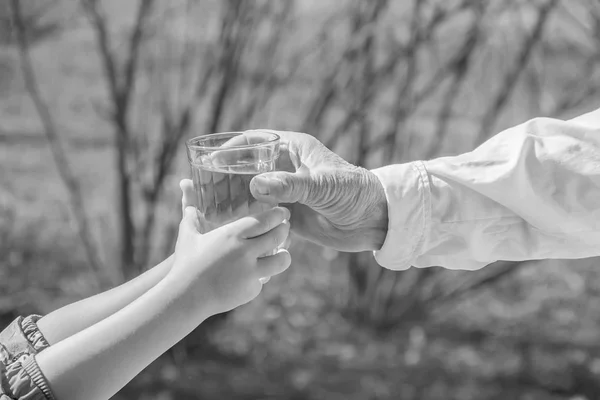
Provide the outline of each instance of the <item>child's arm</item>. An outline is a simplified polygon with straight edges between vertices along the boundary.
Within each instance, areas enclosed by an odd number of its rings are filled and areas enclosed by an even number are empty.
[[[110,290],[68,305],[56,310],[37,321],[38,328],[48,343],[52,345],[82,330],[87,328],[120,310],[150,289],[166,276],[173,264],[173,256],[170,256],[158,265],[132,280]],[[187,180],[183,180],[180,185],[182,190],[182,212],[187,206],[195,206],[193,185]]]
[[[171,256],[156,267],[131,281],[109,291],[64,307],[38,320],[38,316],[32,316],[25,318],[18,318],[8,327],[0,333],[0,399],[11,398],[43,399],[50,400],[54,398],[47,383],[36,364],[33,355],[47,351],[52,348],[49,344],[53,345],[99,322],[120,310],[155,286],[168,272],[172,266],[174,257]]]
[[[37,323],[39,329],[49,344],[52,345],[82,330],[87,328],[113,314],[132,302],[153,287],[165,277],[173,265],[173,256],[170,256],[158,265],[139,276],[119,286],[112,289],[63,307],[41,318]]]
[[[49,386],[57,399],[63,400],[88,399],[107,399],[113,395],[150,363],[188,334],[207,317],[230,310],[253,299],[262,289],[259,278],[274,275],[286,269],[290,263],[289,252],[281,250],[274,256],[260,257],[285,241],[289,233],[289,224],[281,222],[289,217],[289,211],[278,207],[258,215],[244,218],[201,236],[196,229],[197,219],[195,209],[188,207],[181,225],[172,268],[164,279],[121,310],[90,327],[40,352],[27,369]]]
[[[198,293],[193,294],[184,286],[185,282],[165,279],[118,312],[102,321],[48,348],[36,356],[36,360],[56,398],[61,400],[78,399],[107,399],[111,397],[155,359],[187,335],[205,319],[211,315],[205,301],[195,302],[194,298],[201,299]]]

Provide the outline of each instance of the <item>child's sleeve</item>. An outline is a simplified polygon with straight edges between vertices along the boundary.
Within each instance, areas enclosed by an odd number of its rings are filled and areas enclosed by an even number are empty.
[[[49,346],[47,342],[38,328],[36,323],[40,316],[33,315],[25,318],[20,317],[11,323],[5,330],[0,333],[0,400],[44,400],[55,399],[47,382],[35,360],[35,355]]]

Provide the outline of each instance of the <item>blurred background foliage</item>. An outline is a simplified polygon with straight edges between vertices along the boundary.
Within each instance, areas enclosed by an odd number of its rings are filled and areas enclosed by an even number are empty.
[[[20,0],[17,14],[7,0],[0,2],[0,314],[2,328],[18,314],[46,312],[129,279],[158,262],[172,251],[181,210],[178,180],[189,175],[182,141],[197,134],[262,127],[311,133],[349,161],[369,168],[469,151],[498,131],[537,116],[568,118],[597,108],[600,88],[600,4],[595,0],[293,0],[173,0],[165,3],[153,0]],[[342,254],[297,240],[292,248],[293,268],[270,281],[259,300],[208,322],[153,364],[120,393],[118,399],[516,399],[599,399],[600,395],[600,272],[597,259],[513,263],[499,262],[475,272],[447,271],[437,268],[396,272],[381,269],[369,254]]]

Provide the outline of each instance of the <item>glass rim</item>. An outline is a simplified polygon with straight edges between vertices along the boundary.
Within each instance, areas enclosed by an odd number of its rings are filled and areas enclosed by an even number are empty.
[[[249,149],[270,145],[280,141],[280,136],[277,134],[270,131],[257,129],[257,130],[236,131],[224,132],[220,132],[196,136],[187,140],[185,142],[188,149],[193,150],[218,151]],[[271,139],[263,142],[244,145],[238,145],[226,147],[214,146],[204,146],[192,144],[193,141],[203,138],[208,138],[220,136],[233,135],[231,134],[241,135],[247,132],[264,132],[275,137]]]

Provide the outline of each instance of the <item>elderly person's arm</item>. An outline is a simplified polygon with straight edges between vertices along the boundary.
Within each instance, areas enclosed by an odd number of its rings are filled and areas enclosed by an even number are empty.
[[[280,132],[295,171],[269,173],[254,178],[251,187],[254,195],[263,200],[300,203],[293,206],[292,229],[309,240],[345,251],[375,250],[376,259],[384,267],[398,270],[410,267],[442,266],[453,269],[476,269],[498,260],[521,260],[555,258],[582,258],[600,255],[600,109],[570,121],[542,118],[535,119],[500,133],[472,152],[458,156],[388,166],[370,172],[348,164],[308,135]]]
[[[379,264],[392,269],[404,269],[412,265],[420,267],[439,266],[454,269],[476,269],[498,260],[520,260],[562,258],[582,258],[600,255],[600,109],[570,121],[542,118],[534,119],[498,134],[472,152],[458,156],[385,167],[374,171],[385,187],[389,208],[389,228],[386,240],[381,250],[375,253]]]

